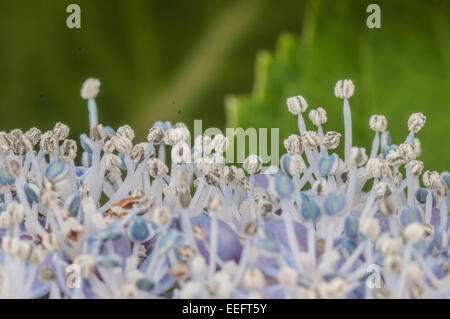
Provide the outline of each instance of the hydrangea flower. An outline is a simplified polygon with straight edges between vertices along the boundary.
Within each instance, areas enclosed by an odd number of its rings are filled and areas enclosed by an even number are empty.
[[[424,164],[416,159],[420,156],[420,144],[415,137],[425,125],[426,117],[420,113],[414,113],[405,125],[410,132],[403,143],[394,145],[387,129],[387,119],[381,115],[372,116],[368,125],[376,132],[370,151],[352,145],[351,111],[349,101],[355,90],[352,80],[342,80],[336,84],[335,95],[344,101],[344,159],[329,151],[339,147],[341,133],[331,131],[324,133],[327,117],[325,109],[319,108],[308,113],[312,124],[308,130],[302,114],[308,106],[305,98],[299,95],[287,99],[287,109],[298,118],[299,132],[294,132],[283,142],[287,152],[281,158],[281,168],[273,167],[262,173],[262,158],[252,153],[240,168],[227,164],[222,156],[230,142],[223,135],[196,138],[193,148],[188,147],[190,132],[183,123],[157,122],[149,130],[147,141],[137,142],[132,128],[127,125],[115,129],[99,124],[95,99],[101,86],[98,80],[88,79],[82,87],[81,94],[88,104],[90,131],[80,136],[80,150],[75,141],[68,139],[70,127],[58,122],[52,130],[43,133],[37,128],[0,133],[0,298],[450,298],[450,269],[448,237],[449,172],[422,171]],[[77,153],[83,165],[76,165]],[[172,157],[169,163],[166,155],[169,150]]]

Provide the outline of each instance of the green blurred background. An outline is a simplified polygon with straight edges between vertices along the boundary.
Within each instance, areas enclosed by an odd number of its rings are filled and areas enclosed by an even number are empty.
[[[98,100],[100,122],[115,127],[127,123],[136,128],[138,139],[143,140],[149,127],[157,120],[183,121],[192,129],[194,119],[203,119],[203,127],[280,127],[280,139],[296,130],[296,119],[288,114],[284,101],[290,95],[303,94],[312,108],[322,106],[327,109],[329,120],[325,130],[343,130],[341,101],[334,97],[333,89],[336,81],[342,78],[352,78],[357,90],[351,101],[356,144],[370,148],[373,133],[368,126],[370,114],[386,114],[394,142],[401,143],[407,135],[407,120],[411,112],[423,112],[428,118],[424,131],[419,132],[426,169],[449,170],[450,152],[448,138],[450,115],[450,1],[339,0],[335,1],[254,0],[228,1],[200,0],[191,1],[99,0],[0,0],[0,130],[10,130],[17,127],[25,130],[32,126],[50,130],[57,120],[69,124],[72,139],[86,131],[88,125],[87,108],[79,94],[81,85],[87,77],[100,78],[102,85]],[[66,8],[71,2],[81,6],[81,29],[67,29],[66,24]],[[381,29],[368,29],[366,6],[375,2],[381,6]]]

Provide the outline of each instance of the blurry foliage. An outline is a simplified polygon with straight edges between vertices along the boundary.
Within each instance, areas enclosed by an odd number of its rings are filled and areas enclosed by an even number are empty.
[[[102,85],[98,99],[100,122],[115,127],[127,123],[137,129],[138,140],[145,139],[148,128],[157,120],[185,121],[192,129],[194,119],[204,119],[204,127],[212,126],[221,127],[225,125],[224,97],[228,92],[245,93],[251,88],[255,52],[262,48],[272,49],[281,30],[301,31],[304,2],[284,0],[273,2],[258,0],[233,0],[227,1],[205,0],[186,1],[164,0],[0,0],[0,130],[9,130],[19,127],[25,130],[32,126],[49,129],[59,120],[71,126],[71,139],[86,131],[88,126],[87,108],[79,93],[83,81],[89,77],[100,78]],[[76,2],[81,8],[81,29],[67,29],[66,24],[66,6]]]
[[[407,121],[411,113],[422,112],[427,116],[427,122],[423,130],[416,135],[422,141],[422,157],[426,169],[446,170],[450,168],[450,145],[448,140],[450,117],[450,1],[377,1],[381,7],[381,29],[367,29],[366,24],[366,6],[374,1],[310,1],[305,14],[301,38],[288,34],[281,35],[274,53],[263,51],[257,55],[254,88],[250,95],[229,97],[226,101],[228,125],[232,127],[280,127],[280,140],[297,131],[297,118],[288,112],[285,102],[287,97],[300,94],[304,96],[310,105],[304,116],[310,130],[314,128],[307,115],[311,109],[321,106],[328,111],[328,121],[325,125],[325,130],[335,130],[343,133],[342,101],[334,96],[334,86],[338,79],[353,79],[356,88],[355,95],[350,99],[353,121],[353,144],[366,147],[369,154],[374,133],[368,126],[369,117],[373,114],[384,114],[388,120],[388,129],[393,137],[394,143],[402,143],[407,135]],[[338,153],[342,154],[343,139]]]

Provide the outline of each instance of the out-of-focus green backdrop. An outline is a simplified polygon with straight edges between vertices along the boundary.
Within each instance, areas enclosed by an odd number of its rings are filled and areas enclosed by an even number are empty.
[[[450,2],[445,0],[377,1],[354,0],[320,1],[257,0],[225,1],[203,0],[188,1],[170,0],[159,1],[139,0],[0,0],[0,130],[10,130],[17,127],[25,130],[32,126],[49,129],[59,120],[72,128],[71,137],[75,139],[88,127],[87,109],[79,94],[82,82],[88,77],[100,78],[102,85],[98,100],[100,122],[115,127],[127,123],[136,128],[139,139],[143,140],[149,127],[157,120],[184,121],[192,129],[194,119],[202,119],[204,128],[212,126],[222,128],[227,126],[280,127],[280,139],[284,138],[296,128],[296,119],[287,112],[284,102],[288,95],[303,94],[312,108],[322,106],[326,108],[330,119],[326,129],[342,130],[341,102],[334,97],[333,88],[336,81],[342,78],[352,78],[357,86],[352,101],[355,143],[369,147],[373,136],[367,124],[371,114],[386,114],[395,142],[401,143],[408,133],[406,123],[410,113],[420,111],[428,117],[426,127],[418,135],[421,140],[426,169],[444,170],[450,167],[450,145],[448,138],[450,115]],[[71,2],[81,6],[81,29],[67,29],[66,24],[66,8]],[[381,29],[368,29],[366,6],[375,2],[381,6]]]

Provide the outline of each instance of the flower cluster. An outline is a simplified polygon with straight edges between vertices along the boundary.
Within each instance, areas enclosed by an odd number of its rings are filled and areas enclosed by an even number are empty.
[[[0,132],[0,298],[425,298],[450,298],[450,268],[448,238],[449,172],[423,171],[425,165],[417,159],[421,154],[420,143],[415,136],[424,126],[427,117],[420,113],[412,114],[407,124],[410,133],[402,144],[393,144],[383,115],[373,115],[368,124],[375,134],[370,152],[352,145],[351,113],[349,101],[355,90],[352,80],[338,81],[334,95],[342,99],[345,127],[343,160],[333,151],[339,146],[342,134],[333,131],[323,132],[328,113],[320,107],[308,113],[313,127],[308,131],[302,115],[309,108],[305,98],[299,96],[287,98],[288,110],[298,117],[299,135],[292,134],[283,141],[287,152],[280,159],[280,168],[272,166],[262,173],[262,159],[254,153],[249,156],[241,168],[227,164],[223,156],[230,143],[224,135],[196,137],[191,148],[189,131],[183,123],[158,122],[149,130],[146,142],[136,143],[134,130],[127,125],[115,129],[98,123],[96,99],[100,85],[99,80],[89,79],[83,85],[81,95],[88,103],[90,132],[80,136],[81,166],[76,165],[77,143],[69,138],[69,127],[59,122],[51,131],[43,132],[36,128],[25,131]],[[166,164],[166,151],[170,149],[170,164]]]

